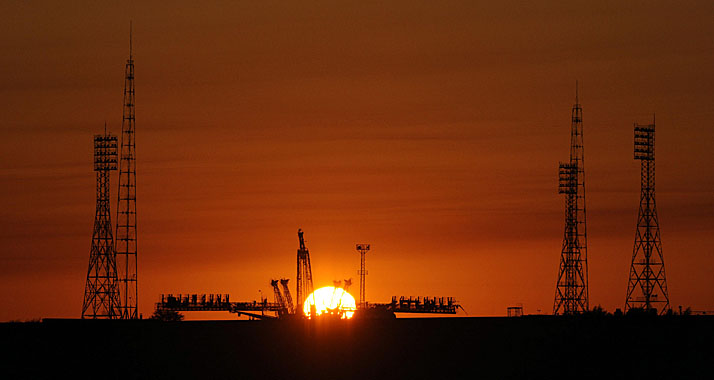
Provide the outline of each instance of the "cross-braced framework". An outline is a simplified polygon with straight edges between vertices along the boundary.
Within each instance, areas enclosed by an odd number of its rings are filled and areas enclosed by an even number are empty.
[[[370,249],[370,244],[357,244],[356,247],[357,250],[360,254],[360,260],[361,264],[360,269],[358,273],[360,276],[360,294],[359,307],[364,308],[366,304],[366,283],[365,285],[366,276],[368,273],[366,269],[365,258],[366,254]]]
[[[271,286],[274,291],[274,300],[276,304],[280,305],[280,309],[278,311],[278,316],[280,317],[290,312],[286,301],[281,292],[279,285],[279,280],[271,280]]]
[[[656,208],[655,193],[655,121],[649,125],[634,125],[634,158],[641,162],[641,191],[638,218],[626,298],[625,311],[635,308],[640,308],[657,312],[664,313],[670,308],[657,212]]]
[[[119,292],[117,280],[117,271],[111,220],[110,203],[110,171],[117,171],[117,137],[106,133],[106,126],[105,133],[101,135],[94,135],[94,168],[97,180],[96,208],[89,264],[87,275],[82,312],[82,318],[101,319],[113,319],[119,317]]]
[[[297,299],[297,303],[294,308],[297,310],[302,310],[306,298],[311,294],[313,294],[313,284],[310,260],[309,252],[306,247],[303,232],[300,228],[298,231],[299,245],[297,252],[297,278],[296,282],[297,292],[296,291]]]
[[[282,288],[285,301],[288,311],[289,314],[293,314],[295,313],[295,309],[290,291],[288,285],[289,279],[280,279],[280,283]]]
[[[138,319],[137,255],[137,220],[136,197],[136,167],[135,144],[135,99],[134,76],[134,64],[131,46],[131,34],[130,36],[130,52],[125,69],[125,81],[120,163],[119,168],[119,191],[117,211],[116,240],[116,250],[119,272],[121,309],[121,319]]]
[[[570,315],[584,312],[589,309],[586,220],[584,166],[582,109],[579,103],[576,83],[576,101],[571,113],[571,139],[570,160],[566,163],[559,163],[559,193],[565,194],[565,225],[560,264],[553,311],[554,314]]]

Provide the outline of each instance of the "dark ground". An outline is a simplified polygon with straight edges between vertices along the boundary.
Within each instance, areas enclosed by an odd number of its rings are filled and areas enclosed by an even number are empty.
[[[41,323],[0,323],[0,337],[4,347],[0,367],[0,378],[193,378],[219,379],[250,378],[282,379],[293,378],[365,379],[382,378],[607,378],[712,378],[714,374],[714,316],[629,316],[621,317],[607,316],[563,317],[528,316],[516,318],[453,318],[307,322],[301,321],[219,321],[195,322],[45,320]]]

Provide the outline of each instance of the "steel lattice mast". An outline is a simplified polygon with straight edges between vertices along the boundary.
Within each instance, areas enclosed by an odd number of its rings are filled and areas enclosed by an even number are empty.
[[[634,125],[634,158],[641,162],[641,191],[638,220],[628,283],[625,311],[634,308],[642,308],[646,310],[653,310],[664,313],[670,308],[658,219],[657,214],[655,196],[655,125],[654,121],[649,125]],[[658,309],[658,305],[662,307]]]
[[[138,319],[137,257],[137,221],[136,198],[136,167],[135,144],[135,102],[134,69],[130,31],[130,53],[125,68],[125,80],[120,164],[119,169],[119,193],[117,210],[116,241],[116,250],[119,272],[121,304],[120,309],[122,319]]]
[[[297,295],[297,303],[294,308],[297,310],[302,310],[306,297],[313,293],[313,284],[309,252],[306,246],[303,236],[303,232],[300,228],[298,231],[299,244],[299,248],[297,251],[297,275],[296,279]]]
[[[361,263],[360,270],[357,272],[360,276],[360,296],[359,307],[363,309],[366,305],[366,289],[365,278],[368,273],[366,269],[365,261],[365,257],[366,253],[370,250],[370,244],[357,244],[356,249],[360,254],[361,258]]]
[[[118,285],[116,259],[112,229],[110,206],[110,179],[109,172],[117,170],[117,137],[107,133],[105,124],[105,134],[94,136],[94,170],[96,171],[97,183],[96,208],[91,249],[82,310],[82,318],[103,319],[113,319],[119,317],[119,290]]]
[[[576,101],[571,112],[571,137],[570,160],[566,163],[559,163],[559,193],[565,194],[565,227],[558,278],[556,289],[553,313],[567,315],[585,312],[589,309],[586,219],[584,165],[582,111],[578,100],[577,81],[576,84]]]

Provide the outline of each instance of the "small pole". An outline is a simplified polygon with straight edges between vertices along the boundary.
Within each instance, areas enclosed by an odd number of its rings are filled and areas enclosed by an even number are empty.
[[[259,289],[260,298],[261,310],[261,315],[264,315],[264,304],[262,294],[262,290]]]
[[[357,251],[360,252],[361,259],[361,263],[360,270],[357,272],[360,276],[360,295],[359,308],[365,308],[366,304],[366,292],[365,277],[367,273],[365,266],[365,257],[366,253],[370,250],[370,244],[357,244],[356,247]]]

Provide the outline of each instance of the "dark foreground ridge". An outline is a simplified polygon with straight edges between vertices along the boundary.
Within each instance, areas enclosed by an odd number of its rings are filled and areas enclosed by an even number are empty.
[[[40,323],[2,323],[0,329],[5,349],[0,370],[3,378],[186,378],[261,378],[272,379],[293,378],[362,379],[385,378],[564,378],[708,378],[713,371],[710,365],[714,352],[714,316],[627,316],[569,317],[527,316],[514,318],[445,318],[311,322],[301,321],[230,321],[164,322],[151,320],[107,321],[47,319]]]

